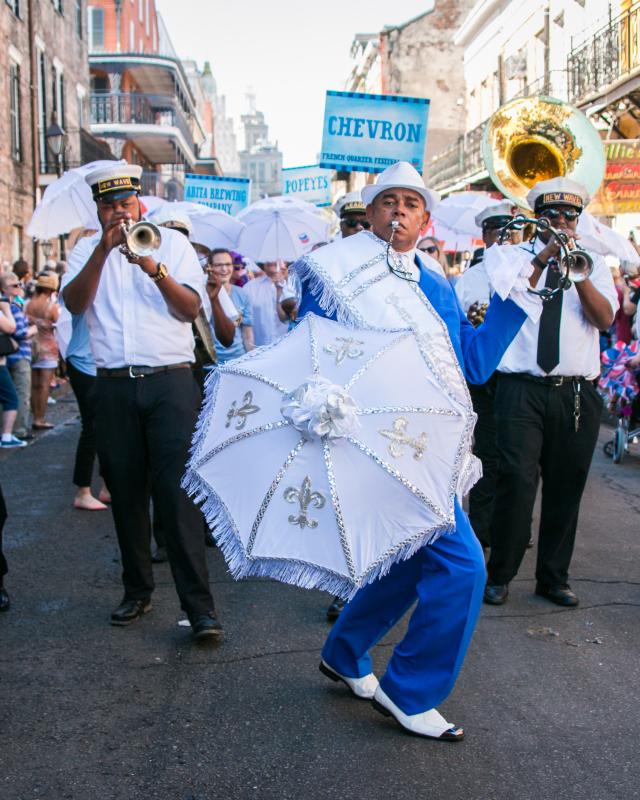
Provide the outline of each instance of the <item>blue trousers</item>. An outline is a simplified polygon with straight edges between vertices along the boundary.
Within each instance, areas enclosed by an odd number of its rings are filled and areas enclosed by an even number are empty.
[[[405,637],[395,648],[379,685],[389,698],[406,714],[416,714],[438,706],[451,691],[463,662],[479,615],[485,581],[485,565],[482,549],[465,514],[456,502],[455,510],[456,528],[453,533],[443,535],[434,543],[423,548],[408,560],[395,564],[385,577],[362,588],[346,606],[335,623],[322,651],[322,658],[342,675],[360,678],[372,671],[372,662],[368,651],[391,629],[416,602]]]

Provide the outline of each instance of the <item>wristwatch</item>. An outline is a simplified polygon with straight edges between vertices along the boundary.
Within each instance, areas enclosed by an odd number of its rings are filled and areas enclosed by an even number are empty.
[[[156,283],[158,283],[167,277],[168,273],[167,267],[163,263],[159,262],[157,265],[157,269],[156,273],[148,276]]]

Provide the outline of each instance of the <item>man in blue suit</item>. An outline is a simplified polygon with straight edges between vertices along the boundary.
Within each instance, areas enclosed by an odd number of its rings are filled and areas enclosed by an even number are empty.
[[[333,680],[345,683],[356,697],[373,700],[374,707],[416,735],[447,741],[461,741],[464,729],[445,720],[435,707],[449,695],[466,654],[480,609],[486,579],[483,552],[457,499],[455,503],[455,531],[441,536],[408,559],[394,565],[387,575],[361,589],[345,608],[335,624],[322,651],[321,671]],[[464,377],[472,383],[484,383],[495,370],[500,359],[527,317],[517,303],[494,294],[483,326],[475,330],[462,311],[451,284],[424,266],[427,256],[416,251],[416,244],[439,198],[407,162],[398,162],[380,174],[377,183],[361,190],[371,228],[320,250],[301,265],[302,294],[299,317],[309,312],[353,322],[363,327],[380,327],[388,317],[391,298],[435,319],[450,354],[452,347]],[[405,636],[395,648],[380,683],[374,675],[369,651],[415,604]],[[373,266],[384,270],[348,292],[343,291]],[[528,280],[533,284],[541,274],[534,264]],[[415,297],[422,293],[423,306],[415,307]],[[361,259],[357,252],[358,240],[362,242]],[[393,275],[383,274],[386,267]]]

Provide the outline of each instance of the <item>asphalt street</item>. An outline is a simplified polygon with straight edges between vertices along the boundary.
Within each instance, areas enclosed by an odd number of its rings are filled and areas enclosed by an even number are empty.
[[[324,616],[328,596],[261,580],[233,583],[218,551],[208,551],[212,587],[227,636],[223,644],[206,650],[193,646],[178,605],[168,565],[157,566],[153,613],[126,630],[109,626],[109,613],[122,597],[117,545],[109,512],[81,512],[72,510],[71,469],[79,426],[72,397],[66,395],[51,412],[57,427],[23,450],[0,453],[0,478],[10,511],[5,537],[12,610],[0,617],[0,800],[159,800],[367,798],[469,800],[614,800],[640,797],[640,523],[640,447],[620,465],[613,465],[598,446],[583,506],[571,581],[582,602],[578,609],[563,610],[533,595],[534,550],[529,552],[505,607],[485,607],[458,685],[441,709],[449,720],[465,726],[466,740],[453,746],[412,737],[318,673],[319,651],[328,629]],[[402,636],[402,624],[373,651],[376,672],[382,672],[393,645]]]

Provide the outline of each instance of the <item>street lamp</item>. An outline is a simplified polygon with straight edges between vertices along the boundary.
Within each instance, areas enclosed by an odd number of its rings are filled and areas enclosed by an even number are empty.
[[[57,115],[55,111],[52,113],[50,126],[46,129],[45,138],[48,146],[55,159],[56,169],[56,173],[59,179],[63,173],[63,161],[68,139],[66,132],[57,122]],[[63,261],[66,257],[65,246],[65,236],[59,236],[60,250],[60,257]]]

